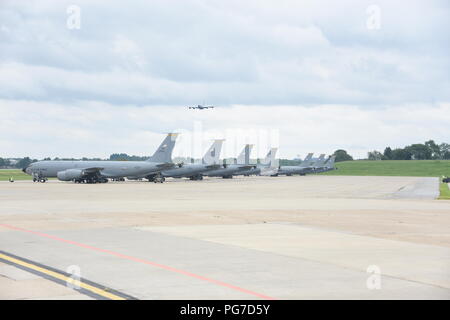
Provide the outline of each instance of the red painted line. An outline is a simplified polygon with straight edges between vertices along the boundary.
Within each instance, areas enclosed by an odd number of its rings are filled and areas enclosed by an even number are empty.
[[[206,277],[193,273],[172,267],[147,260],[142,259],[130,256],[120,253],[105,249],[99,248],[89,245],[61,238],[48,234],[29,230],[10,225],[4,224],[0,224],[3,227],[9,229],[31,234],[69,244],[87,249],[112,255],[114,256],[132,261],[149,265],[169,271],[184,275],[190,277],[205,281],[224,287],[238,291],[244,293],[268,300],[276,300],[274,298],[252,291],[230,284],[217,280]]]

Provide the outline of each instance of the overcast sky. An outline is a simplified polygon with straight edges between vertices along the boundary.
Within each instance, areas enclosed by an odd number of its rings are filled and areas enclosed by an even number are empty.
[[[174,1],[10,1],[0,0],[0,157],[30,156],[35,158],[52,157],[106,157],[115,152],[143,155],[151,154],[168,131],[184,133],[174,155],[200,156],[213,138],[227,138],[224,152],[226,156],[235,156],[244,143],[256,143],[254,156],[263,156],[271,145],[280,147],[280,156],[287,157],[304,156],[307,152],[330,153],[341,147],[357,158],[366,156],[368,150],[396,147],[432,139],[438,142],[450,142],[450,4],[449,0],[435,1],[283,1],[184,0]],[[215,110],[190,110],[186,107],[202,103],[217,105]],[[190,131],[204,129],[201,141],[193,139]]]

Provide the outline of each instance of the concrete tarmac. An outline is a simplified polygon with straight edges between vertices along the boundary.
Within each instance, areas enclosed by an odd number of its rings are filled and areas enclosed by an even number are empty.
[[[28,182],[0,183],[0,250],[64,271],[73,265],[80,269],[82,277],[140,299],[427,299],[450,299],[450,201],[438,200],[438,178],[311,176],[298,177],[251,177],[228,179],[212,178],[201,181],[170,180],[163,184],[140,182],[122,182],[94,185],[83,185],[53,181],[44,184]],[[75,291],[22,271],[15,271],[13,266],[0,264],[0,299],[90,299]]]

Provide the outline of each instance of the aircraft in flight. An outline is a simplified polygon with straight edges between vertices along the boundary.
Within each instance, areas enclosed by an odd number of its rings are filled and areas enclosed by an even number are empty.
[[[78,183],[106,183],[110,179],[118,179],[131,176],[143,177],[154,182],[164,182],[164,178],[160,173],[175,166],[171,158],[176,139],[178,135],[177,133],[169,133],[155,152],[147,161],[41,161],[32,163],[22,171],[33,176],[33,181],[46,182],[49,177],[56,177],[62,181],[72,181]]]
[[[195,106],[193,107],[189,107],[189,109],[196,109],[200,110],[209,109],[213,109],[216,107],[214,106],[208,106],[198,105],[195,107]]]

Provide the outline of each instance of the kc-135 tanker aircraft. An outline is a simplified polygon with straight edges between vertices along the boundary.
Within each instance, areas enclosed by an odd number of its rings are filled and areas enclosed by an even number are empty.
[[[185,177],[194,180],[202,180],[204,176],[213,177],[231,178],[241,175],[245,176],[256,175],[276,176],[283,175],[302,175],[333,170],[335,159],[334,155],[325,160],[325,154],[321,154],[316,160],[311,152],[299,165],[291,166],[276,166],[275,157],[278,148],[271,148],[264,160],[256,164],[250,164],[250,155],[253,145],[247,144],[233,164],[227,164],[225,160],[220,161],[220,156],[223,140],[215,140],[202,159],[200,164],[194,163],[188,164],[172,162],[172,154],[178,134],[174,133],[169,133],[152,156],[147,161],[41,161],[33,163],[22,170],[32,176],[34,182],[45,182],[50,178],[57,178],[62,181],[71,181],[77,183],[107,183],[109,179],[122,180],[126,178],[130,180],[139,180],[144,179],[157,183],[163,183],[166,177],[179,178]]]

